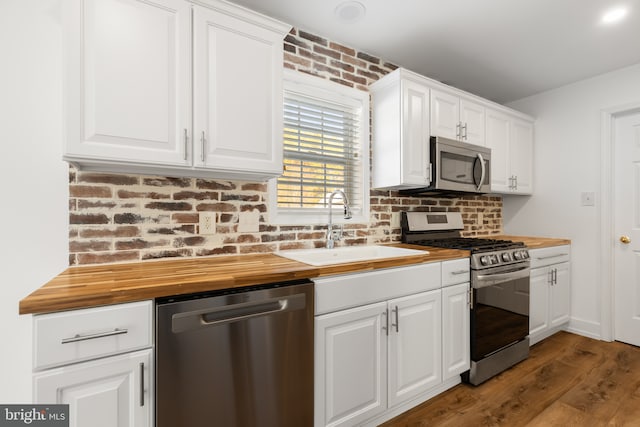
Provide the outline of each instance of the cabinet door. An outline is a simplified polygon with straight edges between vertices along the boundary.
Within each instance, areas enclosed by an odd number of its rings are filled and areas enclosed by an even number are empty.
[[[494,110],[486,109],[486,146],[491,148],[491,186],[492,192],[510,192],[510,156],[509,151],[510,137],[510,117]]]
[[[388,390],[389,408],[405,401],[441,383],[442,379],[441,348],[441,290],[436,290],[389,301],[389,359]]]
[[[549,318],[549,298],[550,276],[550,269],[547,267],[531,269],[530,282],[530,335],[533,336],[546,330],[549,326],[548,320]]]
[[[432,179],[427,173],[429,162],[429,89],[417,83],[409,81],[402,81],[402,88],[402,166],[402,183],[406,185],[414,184],[427,186]]]
[[[383,329],[386,325],[385,316],[387,307],[386,301],[315,317],[315,427],[324,426],[355,425],[387,409],[386,387],[387,381],[387,336]]]
[[[464,99],[460,99],[460,120],[463,126],[461,140],[468,143],[484,146],[485,144],[485,107],[477,103]]]
[[[436,136],[440,136],[457,140],[460,139],[460,125],[459,102],[459,97],[448,93],[432,89],[431,92],[431,133]]]
[[[550,304],[550,327],[555,327],[563,324],[569,321],[570,315],[570,264],[567,262],[551,266],[550,269],[554,270],[555,282],[551,287]]]
[[[195,164],[198,167],[232,171],[241,171],[279,175],[283,170],[282,149],[282,84],[283,64],[282,33],[270,30],[266,25],[250,21],[253,17],[232,16],[227,13],[194,5],[194,138]]]
[[[452,378],[466,371],[470,368],[470,322],[469,293],[469,283],[466,283],[447,287],[442,289],[442,325],[443,335],[442,339],[443,369],[443,381]]]
[[[46,404],[52,403],[69,405],[71,427],[101,426],[108,427],[142,427],[151,426],[153,399],[152,380],[154,371],[151,365],[152,351],[151,349],[72,365],[47,371],[34,375],[34,403]]]
[[[532,188],[533,154],[533,124],[522,120],[514,119],[512,122],[510,150],[510,175],[516,176],[516,187],[514,192],[520,194],[531,194],[533,190]]]
[[[190,71],[191,31],[189,2],[179,0],[65,0],[65,77],[66,137],[64,155],[66,160],[91,159],[116,163],[140,163],[162,165],[191,165],[191,160],[185,146],[185,132],[190,132],[190,106],[191,94]]]

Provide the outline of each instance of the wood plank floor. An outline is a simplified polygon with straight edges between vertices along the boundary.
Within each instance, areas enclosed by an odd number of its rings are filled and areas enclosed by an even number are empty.
[[[564,332],[560,332],[532,347],[528,359],[477,387],[461,384],[384,424],[383,427],[414,427],[437,426],[473,427],[480,426],[524,426],[528,427],[571,426],[640,426],[640,348],[618,342],[608,343]]]

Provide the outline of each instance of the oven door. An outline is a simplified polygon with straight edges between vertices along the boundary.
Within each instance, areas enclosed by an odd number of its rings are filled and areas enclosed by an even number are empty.
[[[471,357],[473,361],[478,361],[526,338],[529,333],[529,296],[530,282],[529,275],[530,271],[528,262],[512,266],[503,266],[472,272],[473,299],[471,313]]]
[[[434,180],[436,189],[452,191],[482,193],[490,192],[491,151],[487,148],[438,137],[432,139],[433,153],[436,164]]]

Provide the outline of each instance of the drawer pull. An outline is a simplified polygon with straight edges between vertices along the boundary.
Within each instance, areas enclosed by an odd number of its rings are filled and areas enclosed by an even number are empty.
[[[469,272],[469,270],[456,270],[458,271],[453,271],[449,273],[452,275],[457,275],[468,274]]]
[[[64,344],[76,342],[93,339],[106,337],[128,333],[128,329],[123,329],[115,328],[114,330],[92,334],[83,335],[77,334],[74,337],[62,339],[60,343]]]
[[[562,254],[557,254],[546,256],[541,257],[537,257],[538,260],[544,260],[548,259],[557,258],[570,255],[567,253],[560,253]]]

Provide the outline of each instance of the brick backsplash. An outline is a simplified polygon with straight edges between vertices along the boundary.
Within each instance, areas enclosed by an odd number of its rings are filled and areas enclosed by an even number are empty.
[[[76,265],[148,260],[163,258],[259,253],[286,249],[324,247],[326,226],[317,225],[300,226],[268,224],[267,183],[96,173],[79,171],[70,165],[69,174],[69,264]],[[397,192],[372,190],[370,201],[370,222],[345,225],[345,239],[337,243],[343,245],[400,242],[399,216],[401,211],[462,212],[466,236],[502,234],[502,198],[498,196],[467,196],[459,198],[422,198],[401,196]],[[368,92],[368,85],[398,67],[378,58],[295,28],[284,40],[284,67],[327,79]],[[259,233],[238,232],[239,212],[256,210],[260,213]],[[198,227],[200,212],[215,212],[217,221],[216,235],[199,235]],[[478,224],[479,212],[483,222]]]

